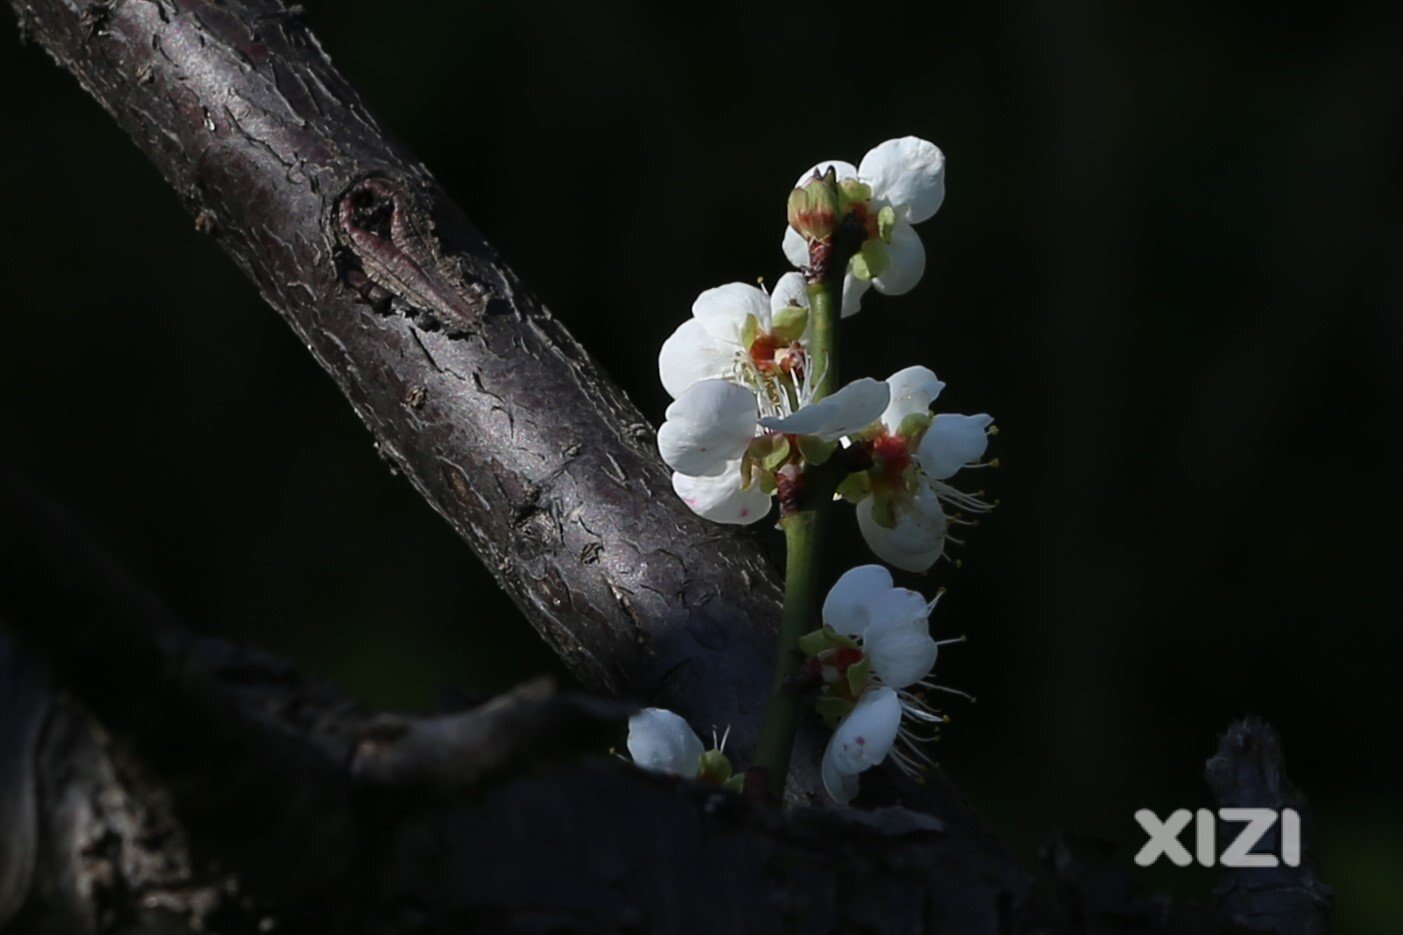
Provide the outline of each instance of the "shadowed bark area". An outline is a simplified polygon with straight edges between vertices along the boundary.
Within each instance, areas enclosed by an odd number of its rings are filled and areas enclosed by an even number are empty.
[[[1035,870],[972,843],[941,818],[905,809],[775,808],[701,784],[648,775],[602,753],[621,732],[629,708],[532,684],[467,710],[427,716],[374,714],[265,655],[188,635],[156,600],[123,577],[61,511],[19,489],[0,488],[0,775],[0,930],[10,933],[310,931],[376,933],[459,932],[735,932],[1188,933],[1243,932],[1204,909],[1135,896],[1124,856],[1099,843],[1061,838]],[[1263,725],[1245,725],[1221,757],[1231,771],[1261,773],[1235,751],[1275,741]]]

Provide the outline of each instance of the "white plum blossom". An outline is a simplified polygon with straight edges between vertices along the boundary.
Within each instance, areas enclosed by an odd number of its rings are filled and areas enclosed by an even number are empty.
[[[918,728],[934,729],[946,719],[926,704],[921,690],[945,690],[930,680],[940,645],[929,633],[929,618],[938,600],[928,601],[918,592],[893,586],[891,572],[879,565],[864,565],[847,571],[833,586],[823,604],[823,629],[804,638],[800,645],[809,656],[809,674],[823,685],[818,708],[836,727],[824,755],[821,772],[826,789],[837,801],[848,802],[857,792],[858,774],[890,756],[902,769],[915,773],[930,761],[918,745],[924,738],[917,730],[903,726],[903,719]]]
[[[912,289],[921,279],[926,265],[925,250],[912,225],[926,221],[938,211],[944,199],[944,155],[933,143],[911,136],[885,141],[868,152],[857,166],[840,160],[822,161],[799,178],[798,187],[832,167],[844,196],[844,205],[867,230],[862,250],[851,261],[844,277],[841,315],[845,317],[859,311],[861,297],[871,285],[886,295],[900,295]],[[787,226],[783,240],[784,254],[795,267],[804,268],[810,261],[809,244],[804,235]]]
[[[713,477],[696,477],[674,472],[672,478],[674,492],[696,514],[713,522],[735,525],[751,524],[764,518],[770,512],[772,495],[757,484],[744,485],[741,459],[728,463],[723,473]]]
[[[768,516],[778,494],[785,517],[823,508],[829,495],[855,503],[858,528],[876,557],[898,569],[924,573],[945,553],[951,528],[992,507],[949,482],[961,470],[998,464],[982,461],[994,429],[990,415],[932,414],[931,407],[945,385],[926,367],[908,367],[883,380],[859,378],[830,393],[839,373],[824,372],[838,356],[838,328],[829,310],[837,303],[842,318],[854,314],[869,287],[891,296],[906,293],[920,281],[926,266],[925,249],[913,226],[934,217],[944,200],[944,156],[935,144],[909,135],[878,144],[858,163],[823,161],[802,176],[787,198],[783,251],[796,269],[776,281],[774,291],[737,281],[703,291],[658,354],[659,377],[671,400],[657,436],[658,451],[671,470],[674,490],[694,513],[721,524],[749,524]],[[846,804],[858,794],[861,773],[888,759],[912,775],[932,764],[922,747],[948,719],[926,701],[930,691],[953,691],[934,683],[933,672],[942,644],[930,634],[930,617],[938,600],[895,585],[889,568],[873,563],[848,570],[831,588],[823,604],[821,627],[796,641],[806,661],[797,673],[793,632],[785,627],[777,678],[787,687],[810,690],[818,714],[833,731],[821,763],[822,780],[831,797]],[[634,762],[644,769],[739,789],[742,782],[723,753],[724,737],[709,750],[683,718],[665,709],[647,708],[630,718],[627,745]],[[789,750],[793,727],[792,707],[776,707],[764,730],[790,735],[783,745],[765,743],[759,773],[777,794],[785,778],[773,753]],[[794,568],[815,575],[814,523],[784,523]],[[807,578],[796,577],[786,599],[786,615],[813,596]]]
[[[918,366],[904,369],[888,378],[890,402],[881,416],[880,427],[864,439],[874,461],[856,498],[858,526],[872,551],[884,561],[905,571],[927,571],[944,552],[951,519],[945,507],[973,514],[988,512],[990,504],[951,485],[947,480],[961,469],[981,465],[994,419],[988,415],[930,414],[930,407],[945,385],[928,368]]]
[[[700,779],[738,792],[742,777],[733,773],[731,764],[723,752],[729,732],[714,741],[713,749],[706,749],[701,740],[682,717],[669,710],[651,707],[640,710],[629,719],[627,747],[634,764],[648,771],[690,779]]]
[[[851,569],[836,581],[825,600],[822,611],[823,624],[838,634],[856,639],[865,658],[870,661],[873,679],[898,690],[919,682],[932,671],[938,654],[937,643],[930,637],[928,621],[937,601],[928,601],[916,591],[894,586],[891,573],[881,565],[869,564]]]
[[[836,727],[823,756],[821,764],[821,776],[826,790],[836,801],[846,804],[856,796],[859,790],[859,774],[882,761],[892,749],[900,729],[901,709],[895,690],[880,686],[864,694],[851,711]]]
[[[673,488],[694,512],[715,522],[741,524],[756,522],[770,512],[770,493],[752,477],[755,462],[774,455],[782,461],[791,454],[787,436],[809,436],[828,443],[871,427],[889,404],[888,384],[867,378],[846,385],[831,396],[809,404],[807,394],[773,400],[742,385],[723,379],[705,379],[692,384],[669,406],[658,434],[658,447],[664,461],[674,470]]]
[[[667,408],[664,423],[658,431],[658,447],[663,459],[673,470],[674,491],[696,514],[716,522],[742,525],[760,520],[770,511],[770,496],[757,485],[743,484],[743,460],[757,433],[758,408],[755,394],[744,386],[721,379],[705,379],[692,384]]]
[[[660,708],[644,708],[629,718],[627,748],[635,764],[646,770],[694,779],[700,771],[702,757],[705,751],[704,744],[683,718],[671,711]]]
[[[713,477],[724,473],[729,463],[740,459],[756,435],[758,415],[756,399],[753,393],[743,386],[720,379],[709,379],[696,382],[680,395],[665,411],[665,420],[658,433],[658,447],[663,460],[677,472],[698,477]]]
[[[732,283],[709,289],[699,295],[692,307],[692,318],[682,323],[663,345],[659,355],[659,375],[664,388],[674,400],[696,382],[720,377],[755,388],[769,379],[801,367],[809,302],[802,275],[791,271],[780,278],[771,294],[746,283]]]

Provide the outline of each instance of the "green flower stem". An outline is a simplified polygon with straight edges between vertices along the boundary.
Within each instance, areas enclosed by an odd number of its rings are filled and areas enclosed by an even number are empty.
[[[771,696],[756,747],[755,766],[762,772],[768,793],[776,799],[782,798],[787,779],[791,754],[802,708],[802,698],[789,684],[803,662],[797,646],[801,636],[819,626],[820,563],[823,532],[837,479],[832,471],[808,469],[804,472],[800,508],[781,516],[787,549],[785,595]],[[838,316],[836,299],[840,286],[820,281],[808,287],[811,308],[809,354],[814,380],[814,401],[832,393],[837,387],[836,329]]]
[[[826,508],[801,511],[780,520],[785,533],[787,550],[785,596],[771,697],[756,747],[755,764],[762,770],[768,793],[777,799],[782,797],[788,775],[791,752],[801,712],[801,696],[788,686],[788,681],[798,670],[802,660],[797,648],[799,638],[816,627],[819,594],[818,565]]]
[[[837,389],[838,363],[836,334],[838,325],[837,293],[841,292],[841,273],[838,283],[824,282],[810,284],[807,289],[811,307],[809,353],[811,366],[815,376],[813,399],[817,400],[832,394]]]

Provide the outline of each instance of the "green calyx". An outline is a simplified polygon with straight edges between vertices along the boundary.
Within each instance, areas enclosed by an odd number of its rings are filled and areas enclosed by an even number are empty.
[[[806,462],[811,465],[818,466],[827,462],[839,445],[836,441],[827,441],[811,436],[799,436],[798,441],[798,447]]]
[[[852,711],[855,706],[855,702],[832,695],[825,694],[819,697],[814,703],[815,709],[828,728],[832,729],[836,727],[838,723]]]
[[[898,428],[898,434],[907,440],[908,448],[913,447],[930,427],[934,419],[934,415],[928,412],[907,414],[902,420]]]
[[[839,183],[839,209],[842,216],[846,216],[855,204],[864,204],[872,198],[872,192],[871,187],[854,178],[848,178]]]
[[[878,237],[864,241],[858,253],[853,256],[852,263],[852,271],[857,278],[868,281],[880,276],[890,268],[890,259],[887,252],[885,243]]]
[[[870,682],[871,678],[871,662],[865,655],[862,660],[848,667],[846,671],[846,676],[851,697],[859,698]]]
[[[881,208],[877,215],[877,229],[878,235],[883,242],[889,244],[891,243],[896,221],[895,210],[889,205]]]
[[[773,492],[775,484],[774,473],[789,460],[791,453],[791,446],[787,437],[782,435],[764,435],[756,438],[751,442],[742,458],[741,465],[741,490],[749,489],[752,483],[759,483],[761,491]]]
[[[799,340],[807,330],[809,319],[809,310],[801,306],[791,305],[780,310],[772,316],[772,322],[771,335],[778,343],[787,345]]]
[[[826,624],[821,628],[801,636],[798,642],[799,649],[807,658],[814,658],[825,652],[839,648],[857,649],[858,645],[856,640],[838,633]]]
[[[894,529],[897,525],[894,508],[894,498],[889,492],[874,490],[872,500],[871,516],[876,523],[886,529]]]
[[[733,767],[729,760],[720,750],[714,749],[705,752],[701,755],[697,774],[699,779],[719,785],[723,785],[733,777]]]
[[[742,347],[749,348],[760,335],[760,324],[757,318],[753,315],[748,315],[745,320],[742,326],[740,335]]]
[[[768,447],[769,451],[761,453],[757,452],[759,464],[767,471],[775,471],[787,461],[791,453],[791,446],[787,437],[782,435],[774,435],[757,439],[757,442],[762,442],[761,449]],[[756,444],[752,443],[752,450],[758,448]]]
[[[872,490],[869,476],[866,470],[850,474],[837,486],[836,493],[850,503],[857,504],[871,495]]]

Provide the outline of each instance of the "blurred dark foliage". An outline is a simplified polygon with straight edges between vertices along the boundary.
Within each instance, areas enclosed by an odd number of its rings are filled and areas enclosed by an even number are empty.
[[[981,476],[1003,505],[928,582],[951,587],[935,625],[972,641],[945,654],[939,674],[981,699],[960,707],[939,753],[946,767],[1005,837],[1027,852],[1060,825],[1139,845],[1132,811],[1206,805],[1200,765],[1231,718],[1252,711],[1280,727],[1293,775],[1319,809],[1325,877],[1339,888],[1339,931],[1386,930],[1389,883],[1403,873],[1397,685],[1403,514],[1396,441],[1403,390],[1400,5],[1115,3],[709,5],[323,2],[308,3],[310,24],[383,121],[428,163],[520,272],[656,421],[666,402],[655,375],[655,351],[703,287],[780,274],[784,194],[798,172],[822,156],[855,160],[874,142],[911,132],[938,141],[949,159],[946,207],[921,230],[931,262],[924,282],[904,300],[872,299],[845,332],[849,376],[928,362],[948,383],[944,408],[997,414],[1000,467]],[[331,383],[100,110],[12,28],[3,60],[8,306],[0,349],[0,455],[75,509],[139,577],[201,629],[285,653],[380,704],[428,705],[444,685],[488,692],[555,666],[466,548],[386,465]],[[1207,873],[1168,870],[1154,883],[1201,893]],[[864,560],[853,540],[840,561]]]

